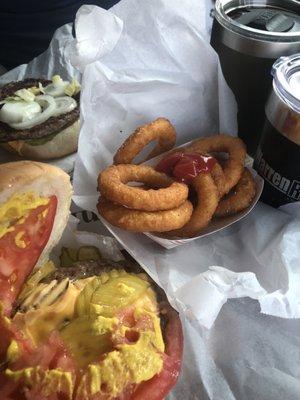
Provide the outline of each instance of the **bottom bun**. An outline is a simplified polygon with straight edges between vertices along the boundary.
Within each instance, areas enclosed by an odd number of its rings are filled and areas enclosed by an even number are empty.
[[[66,128],[49,141],[43,144],[39,145],[32,145],[28,143],[28,141],[21,140],[11,141],[7,143],[1,143],[1,147],[8,151],[18,155],[22,157],[29,158],[35,160],[43,160],[59,158],[73,153],[77,151],[78,145],[79,130],[80,126],[79,120],[78,120],[70,126]]]

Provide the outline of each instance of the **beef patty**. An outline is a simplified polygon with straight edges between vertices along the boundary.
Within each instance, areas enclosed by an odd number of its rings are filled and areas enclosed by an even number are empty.
[[[77,101],[77,107],[73,110],[67,113],[49,118],[49,119],[44,122],[29,129],[19,130],[14,129],[4,122],[0,121],[0,142],[5,142],[17,140],[39,139],[53,134],[57,134],[74,123],[79,117],[79,105],[80,93],[72,97]],[[29,78],[21,81],[12,82],[0,88],[0,102],[9,96],[13,96],[17,90],[29,88],[34,86],[38,86],[39,81],[44,87],[53,82],[49,80],[41,79],[33,79]]]

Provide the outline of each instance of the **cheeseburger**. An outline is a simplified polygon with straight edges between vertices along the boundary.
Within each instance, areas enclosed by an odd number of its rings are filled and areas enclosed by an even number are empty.
[[[52,81],[43,79],[26,79],[22,81],[12,82],[0,88],[0,145],[7,150],[23,157],[39,160],[44,160],[58,158],[75,152],[77,149],[79,130],[79,99],[80,85],[75,79],[71,82],[63,80],[59,75],[53,76]]]
[[[49,254],[60,238],[68,219],[72,191],[68,175],[57,168],[41,163],[25,161],[0,165],[0,386],[1,400],[163,400],[175,383],[179,374],[182,355],[182,329],[178,315],[169,305],[165,296],[148,276],[134,263],[128,259],[118,263],[104,259],[97,248],[90,246],[62,248],[59,262],[50,260]]]

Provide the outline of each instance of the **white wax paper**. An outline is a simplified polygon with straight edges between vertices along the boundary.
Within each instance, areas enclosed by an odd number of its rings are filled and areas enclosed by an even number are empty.
[[[180,313],[185,335],[185,342],[182,373],[176,386],[167,398],[171,400],[205,400],[209,399],[220,400],[295,400],[299,398],[300,324],[300,320],[288,320],[259,314],[258,302],[243,298],[234,301],[230,300],[224,305],[215,323],[209,331],[205,328],[191,315],[187,312]],[[56,258],[60,253],[61,246],[69,246],[74,248],[84,245],[96,245],[105,257],[110,257],[116,261],[121,260],[123,256],[112,238],[83,231],[76,231],[78,219],[71,217],[68,225],[58,246],[52,253]],[[81,217],[79,225],[80,229],[90,229],[97,220],[91,212],[77,210],[76,216]],[[248,281],[252,286],[251,290],[258,290],[257,281],[253,273],[249,273]],[[243,279],[237,278],[236,286],[233,290],[237,296]],[[214,302],[205,303],[205,308],[209,308]],[[103,226],[102,233],[107,234]],[[228,277],[231,272],[227,270]]]
[[[222,231],[170,250],[164,249],[143,235],[130,233],[114,228],[109,229],[124,247],[131,253],[166,292],[171,302],[180,312],[185,331],[185,353],[183,369],[179,383],[169,397],[173,400],[185,399],[248,400],[295,399],[299,393],[299,322],[263,315],[268,314],[286,318],[300,317],[299,291],[300,285],[300,218],[294,210],[292,215],[259,203],[247,218]],[[177,128],[179,144],[197,137],[220,132],[235,133],[235,105],[220,72],[216,56],[208,44],[207,25],[208,2],[191,1],[146,0],[141,3],[133,0],[123,0],[104,16],[106,29],[110,17],[112,35],[101,37],[97,33],[105,12],[93,7],[82,7],[77,17],[77,26],[81,26],[81,15],[90,21],[85,37],[86,42],[94,43],[94,54],[73,43],[74,59],[83,72],[82,108],[82,128],[74,176],[75,202],[87,212],[75,210],[77,216],[85,215],[84,226],[103,231],[103,226],[97,219],[96,205],[98,194],[96,190],[98,172],[109,165],[116,150],[128,135],[138,126],[160,116],[168,117]]]
[[[259,204],[247,219],[222,232],[169,252],[145,237],[122,232],[118,238],[163,288],[180,313],[184,328],[185,344],[182,374],[176,387],[167,400],[293,400],[300,398],[300,322],[266,315],[261,312],[288,317],[299,317],[299,297],[300,234],[299,230],[300,214],[299,204],[287,205],[281,212]],[[107,37],[98,37],[99,28],[87,26],[88,31],[93,28],[98,45],[89,57],[101,56],[101,48],[105,50],[101,62],[86,66],[84,89],[84,132],[80,147],[80,157],[75,179],[76,201],[86,209],[82,210],[73,204],[73,213],[81,219],[80,229],[106,234],[110,233],[99,221],[95,212],[96,190],[96,177],[99,170],[111,162],[112,154],[127,135],[138,125],[160,115],[174,119],[181,143],[198,136],[214,133],[220,130],[234,134],[234,104],[221,76],[217,76],[216,57],[207,44],[211,21],[209,17],[212,1],[157,1],[123,1],[111,10],[119,19],[106,15],[116,30],[114,34],[107,25]],[[50,78],[57,69],[65,79],[77,73],[67,62],[67,55],[72,57],[71,26],[67,25],[57,31],[48,51],[27,66],[20,67],[0,77],[0,85],[15,79],[41,74]],[[76,243],[81,243],[88,238],[86,233],[72,235]],[[122,37],[115,43],[123,24]],[[242,297],[248,295],[259,301]],[[65,234],[63,244],[70,237]],[[74,222],[67,229],[74,229]]]
[[[72,40],[72,24],[66,24],[56,31],[47,50],[27,64],[24,64],[15,68],[0,76],[0,86],[1,86],[10,82],[20,80],[27,78],[45,78],[51,79],[53,75],[58,74],[65,80],[71,80],[76,77],[80,82],[81,78],[81,75],[79,71],[71,65],[66,49]],[[51,164],[59,167],[70,173],[73,171],[76,154],[71,154],[71,155],[50,161]],[[18,161],[22,159],[0,148],[0,163],[4,163],[12,161]]]
[[[84,70],[81,101],[81,116],[82,128],[79,143],[80,149],[76,165],[78,172],[75,177],[76,202],[87,209],[97,202],[95,187],[95,173],[112,162],[112,156],[123,141],[137,126],[162,116],[170,119],[177,129],[179,145],[202,135],[208,135],[221,131],[232,134],[236,131],[235,108],[232,95],[218,71],[217,56],[208,43],[205,2],[173,0],[171,3],[165,0],[145,0],[141,3],[134,0],[123,0],[112,8],[112,13],[93,6],[84,6],[80,9],[76,19],[76,36],[79,43],[73,57],[77,66]],[[97,34],[105,15],[106,28],[110,17],[111,28],[108,35],[103,36],[104,28]],[[86,27],[84,38],[87,47],[81,45],[82,26]],[[89,48],[95,48],[92,56]]]
[[[82,246],[94,246],[98,248],[103,258],[117,262],[124,259],[124,258],[120,250],[120,247],[115,239],[109,236],[77,229],[80,221],[79,219],[71,215],[70,215],[68,223],[59,242],[57,246],[52,250],[50,258],[59,265],[59,257],[61,253],[62,247],[73,248],[77,249]]]
[[[174,1],[171,8],[166,0],[146,0],[138,7],[135,0],[124,0],[108,12],[94,6],[82,6],[76,17],[76,41],[70,46],[77,64],[83,71],[81,106],[82,127],[74,178],[75,203],[85,209],[95,211],[98,195],[96,188],[98,172],[111,163],[113,155],[124,139],[140,124],[161,116],[168,117],[176,127],[180,143],[184,140],[219,131],[226,115],[228,127],[235,120],[233,102],[220,73],[216,56],[208,42],[205,20],[206,5],[191,0],[183,5],[181,1]],[[222,231],[167,252],[140,234],[131,233],[109,226],[110,230],[128,250],[166,290],[173,302],[194,315],[203,326],[210,328],[226,298],[249,296],[260,301],[262,312],[283,317],[300,317],[300,310],[296,283],[300,280],[295,266],[300,254],[299,240],[296,235],[299,220],[294,220],[285,213],[260,205],[244,221]],[[103,21],[104,28],[97,34]],[[219,114],[219,108],[226,111]],[[234,131],[233,125],[228,132]],[[223,83],[216,86],[218,81]]]

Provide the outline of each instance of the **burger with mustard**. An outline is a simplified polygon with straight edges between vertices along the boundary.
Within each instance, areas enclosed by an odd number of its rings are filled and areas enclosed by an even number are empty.
[[[68,220],[72,190],[68,175],[56,167],[36,162],[23,161],[0,165],[0,388],[1,400],[163,400],[177,381],[181,365],[183,341],[181,324],[177,313],[169,304],[164,294],[141,268],[128,259],[117,263],[104,258],[96,247],[88,246],[62,248],[59,262],[53,263],[50,252],[59,240]]]

